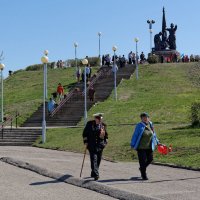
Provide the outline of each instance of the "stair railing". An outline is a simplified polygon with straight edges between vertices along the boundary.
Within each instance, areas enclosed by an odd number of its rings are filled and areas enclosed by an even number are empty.
[[[87,88],[87,93],[91,87],[93,87],[96,82],[103,77],[105,77],[111,74],[112,72],[112,71],[110,68],[109,70],[105,72],[104,69],[102,69],[93,80],[92,80]],[[85,95],[85,91],[83,91],[82,94],[83,97]],[[107,69],[106,67],[105,69]]]
[[[9,117],[7,117],[6,116],[5,121],[3,121],[0,128],[1,128],[1,137],[3,141],[4,135],[4,130],[5,126],[6,126],[10,125],[11,127],[11,129],[12,131],[13,119],[10,115]]]
[[[53,117],[60,109],[73,95],[76,89],[73,89],[73,90],[69,92],[66,96],[59,104],[51,113],[50,116]]]
[[[75,94],[76,90],[77,89],[73,89],[73,90],[66,95],[66,96],[52,112],[51,111],[50,117],[53,117],[62,107],[68,100],[70,100],[71,97]],[[102,68],[101,72],[100,70],[96,77],[92,78],[92,81],[91,81],[89,86],[87,90],[89,90],[89,88],[95,84],[99,79],[99,78],[103,76],[105,72],[104,71]],[[83,97],[84,93],[84,92],[81,93]],[[110,72],[112,70],[109,70],[109,74]]]

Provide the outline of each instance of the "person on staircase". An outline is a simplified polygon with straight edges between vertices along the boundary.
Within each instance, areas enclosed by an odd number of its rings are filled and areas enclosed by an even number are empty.
[[[98,180],[99,178],[99,169],[102,157],[102,153],[108,142],[108,134],[106,130],[106,124],[102,122],[103,116],[103,114],[102,113],[98,113],[93,115],[94,116],[94,120],[89,121],[86,125],[83,131],[83,141],[86,147],[89,151],[91,164],[91,177],[95,179],[93,180]]]
[[[89,80],[91,71],[90,72],[90,67],[89,63],[86,67],[86,72],[87,82]]]
[[[92,103],[94,101],[95,91],[94,87],[92,85],[89,89],[88,93],[89,99]]]
[[[92,69],[91,65],[89,65],[90,73],[89,74],[89,78],[91,78],[92,74]]]
[[[63,99],[64,95],[64,89],[61,83],[59,83],[57,88],[57,92],[59,97],[59,101],[61,101]]]
[[[140,56],[140,63],[143,64],[146,60],[144,53],[142,52]]]
[[[135,64],[136,62],[136,57],[135,53],[132,53],[132,64]]]
[[[143,180],[148,180],[147,173],[146,175],[146,170],[148,166],[153,160],[153,152],[155,149],[156,145],[160,144],[159,143],[159,141],[156,136],[153,125],[149,118],[149,116],[148,114],[144,112],[145,113],[141,113],[140,118],[141,118],[141,122],[139,122],[136,126],[135,130],[132,137],[131,144],[131,148],[137,150],[138,157],[139,161],[140,168],[139,169],[141,173],[141,176]]]
[[[132,57],[133,55],[132,50],[128,55],[128,60],[129,60],[128,64],[132,64]]]
[[[110,67],[111,59],[109,54],[105,56],[105,66],[106,64],[109,68]]]
[[[76,74],[78,83],[80,82],[81,70],[80,66],[77,70]]]
[[[56,104],[54,100],[51,98],[50,97],[48,104],[48,111],[50,115],[51,113],[54,109]]]

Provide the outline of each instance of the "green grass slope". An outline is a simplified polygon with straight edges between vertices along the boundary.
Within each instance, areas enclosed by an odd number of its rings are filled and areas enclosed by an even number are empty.
[[[139,80],[135,80],[135,75],[129,80],[125,80],[118,86],[118,102],[114,101],[112,96],[104,102],[99,104],[91,109],[89,113],[89,118],[91,118],[93,113],[97,112],[101,112],[105,113],[105,120],[108,125],[109,139],[109,144],[105,150],[105,156],[117,160],[129,161],[137,158],[135,151],[130,149],[130,141],[135,126],[127,124],[136,124],[139,120],[139,114],[144,111],[149,113],[153,122],[155,123],[155,129],[159,138],[162,143],[173,145],[173,152],[169,155],[165,156],[161,156],[156,153],[155,158],[156,161],[175,163],[175,164],[196,167],[200,167],[200,129],[192,129],[187,126],[190,124],[190,109],[192,102],[200,100],[200,88],[198,84],[194,84],[193,76],[199,69],[196,63],[191,63],[185,64],[181,63],[179,64],[160,64],[144,66],[139,66]],[[82,128],[77,128],[75,129],[57,129],[48,130],[47,139],[47,143],[43,145],[37,141],[36,145],[41,147],[75,151],[82,152],[83,150],[81,134],[82,134]]]
[[[42,102],[43,96],[43,70],[37,71],[20,71],[12,76],[5,80],[4,85],[4,92],[5,110],[5,114],[10,115],[14,115],[18,111],[20,115],[19,122],[22,123],[35,111]],[[65,90],[66,93],[71,85],[72,87],[75,82],[76,84],[75,73],[75,68],[69,68],[65,69],[48,69],[48,96],[50,97],[52,92],[55,92],[57,88],[59,82],[67,86]],[[95,72],[97,69],[92,70]]]

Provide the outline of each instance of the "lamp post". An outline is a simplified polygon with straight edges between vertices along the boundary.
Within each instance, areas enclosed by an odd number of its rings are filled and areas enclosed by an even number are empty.
[[[147,20],[147,22],[149,25],[150,39],[150,53],[152,53],[152,35],[153,31],[152,28],[152,24],[156,23],[155,22],[154,20]]]
[[[117,49],[117,46],[113,46],[112,49],[114,53],[114,63],[113,67],[114,77],[114,89],[115,99],[117,102],[117,84],[116,81],[117,83],[116,77],[117,79],[117,73],[116,58],[116,54],[115,53]]]
[[[84,125],[86,125],[87,121],[87,83],[86,68],[87,63],[88,65],[88,60],[87,59],[83,59],[82,62],[83,65],[85,65],[84,72]]]
[[[1,77],[1,122],[5,121],[4,120],[4,114],[3,105],[4,101],[3,96],[3,70],[5,67],[6,66],[2,63],[0,63]]]
[[[139,38],[135,38],[134,40],[136,44],[136,79],[140,78],[139,77],[138,72],[138,46]]]
[[[74,43],[75,51],[75,61],[76,71],[76,73],[78,69],[77,66],[77,51],[78,43],[76,42]]]
[[[99,40],[99,55],[100,65],[101,67],[101,37],[102,33],[100,32],[98,32]]]
[[[47,64],[49,60],[47,56],[48,55],[44,55],[41,59],[41,60],[44,65],[44,79],[43,94],[43,114],[42,129],[42,143],[44,144],[46,141],[46,97],[47,85],[46,80],[47,80],[46,76],[47,68]]]
[[[48,77],[48,68],[46,63],[45,72],[45,78],[46,76],[45,81],[45,87],[46,85],[45,90],[45,97],[47,101],[48,98],[48,85],[47,81]],[[44,53],[45,56],[48,56],[49,52],[48,50],[45,50]]]

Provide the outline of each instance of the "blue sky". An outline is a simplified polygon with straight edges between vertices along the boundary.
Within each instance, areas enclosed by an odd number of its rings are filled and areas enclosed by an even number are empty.
[[[102,53],[112,53],[112,46],[117,44],[118,48],[117,53],[127,55],[129,51],[135,49],[134,37],[140,38],[139,45],[139,51],[149,52],[149,36],[147,19],[154,19],[156,22],[153,27],[154,33],[158,33],[161,29],[162,15],[162,7],[165,5],[167,26],[172,22],[178,25],[177,38],[177,50],[186,54],[200,54],[200,41],[199,43],[200,31],[199,20],[200,16],[199,12],[200,0],[181,1],[183,0],[31,0],[0,0],[0,17],[1,21],[0,26],[1,30],[0,43],[0,50],[3,50],[5,55],[4,63],[6,66],[5,74],[7,75],[7,71],[21,69],[31,64],[40,63],[40,58],[44,49],[48,49],[50,53],[49,57],[51,61],[62,59],[74,58],[74,49],[73,44],[76,40],[79,44],[78,51],[78,57],[83,57],[87,55],[92,56],[98,55],[98,39],[97,32],[102,31]]]

